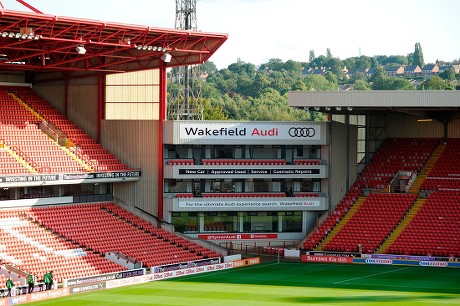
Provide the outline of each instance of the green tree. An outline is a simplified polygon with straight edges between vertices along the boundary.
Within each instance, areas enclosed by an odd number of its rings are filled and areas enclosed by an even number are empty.
[[[327,71],[325,75],[325,77],[328,82],[332,84],[338,84],[338,80],[337,75],[330,71]]]
[[[333,57],[330,49],[328,47],[326,53],[326,58],[328,61],[332,59]]]
[[[354,90],[371,90],[371,88],[370,84],[366,81],[362,79],[358,79],[354,84]]]
[[[223,110],[223,106],[212,106],[210,100],[208,99],[203,99],[203,114],[204,120],[227,120],[229,119],[226,115]]]
[[[255,65],[248,63],[246,63],[240,60],[238,60],[237,63],[230,64],[228,67],[228,70],[234,73],[239,74],[246,73],[249,77],[253,77],[254,76],[256,72],[256,68]]]
[[[327,80],[325,76],[319,75],[308,75],[305,79],[304,81],[308,90],[318,91],[325,90],[336,90],[339,88],[338,87],[337,83],[332,83]]]
[[[439,77],[445,80],[452,81],[456,78],[454,69],[451,67],[449,67],[449,68],[445,70],[439,74]]]
[[[426,80],[420,85],[420,89],[425,90],[454,90],[455,86],[451,83],[448,81],[444,80],[438,76],[432,76],[432,77]]]
[[[284,69],[289,75],[294,76],[298,76],[301,74],[302,70],[302,65],[300,62],[292,61],[294,60],[289,60],[284,63]]]
[[[422,48],[419,42],[418,41],[415,45],[415,49],[413,55],[413,65],[417,65],[421,67],[422,67],[425,65],[424,60]]]
[[[310,50],[309,53],[309,63],[312,63],[315,59],[316,58],[314,50]]]
[[[361,56],[356,58],[356,63],[354,69],[361,69],[370,68],[372,64],[371,58],[367,56]]]
[[[343,78],[344,74],[343,71],[344,65],[342,61],[340,59],[336,58],[332,58],[327,62],[327,66],[332,73],[336,75],[336,77],[340,79]]]
[[[200,70],[201,72],[205,72],[209,74],[214,74],[218,72],[218,70],[216,66],[213,62],[209,61],[208,61],[201,65]]]

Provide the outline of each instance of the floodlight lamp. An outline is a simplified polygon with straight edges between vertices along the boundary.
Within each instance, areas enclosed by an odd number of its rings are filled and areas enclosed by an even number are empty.
[[[15,33],[11,32],[10,32],[8,36],[9,38],[13,38],[15,35]]]
[[[80,44],[76,47],[75,51],[76,50],[78,54],[85,54],[86,52],[86,51],[85,47],[81,44]]]
[[[331,109],[331,107],[325,107],[326,112],[327,111],[330,111]]]
[[[341,111],[341,107],[336,107],[337,112],[338,111]]]
[[[320,107],[314,107],[315,111],[319,111],[320,109]]]
[[[165,63],[169,63],[171,61],[172,57],[170,53],[166,52],[161,56],[161,58]]]
[[[15,38],[19,39],[21,36],[21,34],[20,33],[16,33],[15,36]]]
[[[7,32],[3,32],[2,34],[2,38],[3,36],[4,38],[8,36],[10,34]]]
[[[150,51],[154,48],[152,46],[148,46],[148,50]]]
[[[348,112],[349,111],[352,111],[353,109],[353,107],[347,107]]]

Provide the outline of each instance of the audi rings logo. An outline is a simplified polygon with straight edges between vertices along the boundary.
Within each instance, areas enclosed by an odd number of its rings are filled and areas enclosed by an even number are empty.
[[[310,127],[291,127],[288,132],[289,136],[294,137],[314,137],[315,135],[315,129]]]

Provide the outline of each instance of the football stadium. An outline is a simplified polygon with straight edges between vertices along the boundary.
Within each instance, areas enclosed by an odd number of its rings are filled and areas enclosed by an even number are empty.
[[[209,305],[376,304],[460,305],[460,91],[312,91],[288,93],[290,107],[326,113],[327,122],[278,122],[167,120],[167,93],[168,73],[172,68],[204,64],[227,41],[227,34],[162,28],[44,14],[29,5],[30,12],[0,9],[0,305],[32,304],[37,305]]]

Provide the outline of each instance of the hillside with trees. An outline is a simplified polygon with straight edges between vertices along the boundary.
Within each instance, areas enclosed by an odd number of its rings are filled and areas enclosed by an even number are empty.
[[[317,91],[349,89],[347,90],[455,90],[459,83],[459,73],[455,74],[454,66],[459,64],[460,60],[449,63],[438,61],[435,67],[443,67],[443,71],[433,74],[422,72],[409,75],[391,75],[393,71],[398,72],[399,67],[425,67],[422,48],[416,42],[414,52],[405,56],[397,55],[386,56],[382,55],[373,57],[363,56],[353,57],[342,60],[333,56],[331,50],[327,48],[326,55],[315,56],[315,52],[311,50],[308,57],[309,62],[284,61],[275,58],[259,66],[239,60],[226,68],[220,70],[211,62],[207,62],[200,67],[203,77],[200,81],[202,92],[205,120],[240,120],[263,121],[304,121],[308,120],[319,121],[325,120],[325,114],[316,112],[290,108],[287,103],[289,91]]]

